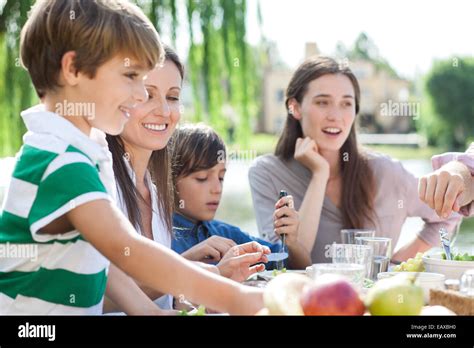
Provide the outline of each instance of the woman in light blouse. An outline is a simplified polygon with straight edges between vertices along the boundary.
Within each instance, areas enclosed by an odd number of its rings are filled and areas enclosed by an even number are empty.
[[[261,236],[273,241],[277,239],[274,230],[279,228],[272,219],[273,205],[280,189],[285,189],[293,196],[295,207],[299,212],[300,222],[298,234],[301,244],[305,246],[313,262],[331,262],[327,252],[331,244],[341,242],[340,230],[346,228],[374,228],[377,236],[392,238],[394,248],[397,244],[402,227],[407,217],[421,217],[425,223],[421,230],[413,231],[410,241],[397,250],[391,259],[401,261],[439,244],[438,228],[443,227],[452,232],[461,218],[457,213],[446,219],[440,219],[431,208],[418,198],[418,180],[397,161],[387,156],[360,149],[356,140],[355,120],[360,104],[360,88],[357,80],[349,68],[339,65],[333,58],[317,57],[306,61],[295,72],[288,86],[286,96],[287,120],[274,154],[265,155],[256,159],[249,171],[249,178],[259,231]]]

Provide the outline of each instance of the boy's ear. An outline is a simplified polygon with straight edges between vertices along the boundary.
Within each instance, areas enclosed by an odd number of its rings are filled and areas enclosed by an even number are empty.
[[[299,104],[295,98],[291,98],[288,102],[288,113],[293,116],[296,120],[301,120],[301,116]]]
[[[79,79],[78,72],[75,66],[75,62],[76,52],[74,51],[67,51],[63,56],[61,60],[61,73],[64,80],[68,85],[75,86],[78,82]]]

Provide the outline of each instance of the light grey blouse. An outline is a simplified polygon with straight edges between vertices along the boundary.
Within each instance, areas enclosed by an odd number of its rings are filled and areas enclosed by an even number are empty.
[[[445,227],[452,233],[461,219],[460,214],[454,213],[446,220],[440,219],[433,210],[418,198],[418,179],[404,168],[400,162],[382,154],[369,152],[369,165],[372,170],[376,187],[374,200],[375,226],[368,222],[365,228],[375,229],[376,236],[392,238],[392,247],[396,245],[404,223],[407,217],[421,217],[425,223],[421,231],[413,231],[423,240],[432,245],[439,245],[439,227]],[[249,179],[258,228],[261,237],[273,242],[279,239],[273,231],[273,219],[274,205],[278,199],[279,190],[286,190],[294,199],[295,209],[299,210],[311,178],[311,172],[301,164],[293,159],[287,162],[281,160],[274,155],[270,154],[256,158],[249,171]],[[343,218],[340,209],[334,205],[329,198],[325,195],[315,243],[311,253],[313,263],[332,262],[326,257],[328,246],[335,242],[341,243],[340,231],[343,227]]]

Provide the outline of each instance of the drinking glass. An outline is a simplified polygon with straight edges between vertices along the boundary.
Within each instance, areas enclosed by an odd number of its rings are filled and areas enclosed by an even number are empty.
[[[365,276],[369,277],[370,273],[373,254],[372,248],[367,245],[343,244],[333,244],[331,247],[331,255],[333,263],[347,263],[360,264],[364,266],[365,270]]]
[[[313,279],[317,279],[324,274],[335,274],[340,275],[346,277],[349,281],[361,289],[365,273],[365,266],[360,264],[348,263],[321,263],[319,264],[313,264],[311,267],[311,271],[310,273]]]
[[[383,237],[355,237],[356,244],[361,245],[366,245],[371,247],[373,253],[372,258],[369,274],[369,278],[375,281],[378,273],[388,271],[392,250],[392,239]]]
[[[375,237],[375,232],[374,230],[364,229],[342,229],[340,233],[341,233],[341,240],[342,244],[356,244],[355,239],[357,237]]]

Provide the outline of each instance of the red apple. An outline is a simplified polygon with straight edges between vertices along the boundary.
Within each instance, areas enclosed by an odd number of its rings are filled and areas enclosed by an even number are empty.
[[[356,289],[352,286],[350,282],[343,277],[329,274],[319,277],[313,285],[306,288],[301,297],[301,305],[305,315],[364,315],[365,307]]]

